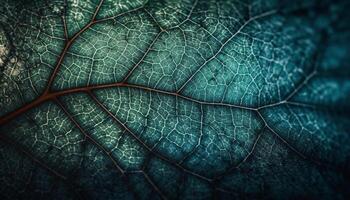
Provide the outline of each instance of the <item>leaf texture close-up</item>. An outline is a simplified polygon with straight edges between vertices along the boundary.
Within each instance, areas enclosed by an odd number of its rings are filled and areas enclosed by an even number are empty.
[[[350,2],[346,0],[296,0],[292,1],[282,0],[0,0],[0,199],[349,199],[350,192]]]

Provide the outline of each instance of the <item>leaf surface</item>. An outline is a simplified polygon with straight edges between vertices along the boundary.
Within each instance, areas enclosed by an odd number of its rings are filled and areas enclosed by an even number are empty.
[[[350,142],[349,111],[350,77],[349,62],[350,26],[349,3],[345,1],[218,1],[185,0],[181,1],[74,0],[58,1],[5,1],[1,3],[0,52],[0,165],[1,199],[209,199],[245,199],[293,199],[298,198],[345,199],[349,194]]]

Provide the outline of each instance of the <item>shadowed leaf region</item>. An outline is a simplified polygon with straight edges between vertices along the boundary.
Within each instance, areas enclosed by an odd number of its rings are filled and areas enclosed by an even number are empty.
[[[189,0],[42,0],[35,1],[15,0],[3,0],[0,7],[0,199],[347,199],[350,195],[350,105],[350,26],[349,1],[335,1]]]

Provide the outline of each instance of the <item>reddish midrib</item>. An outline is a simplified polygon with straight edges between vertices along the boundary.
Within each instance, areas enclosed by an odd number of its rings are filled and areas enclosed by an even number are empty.
[[[47,101],[52,100],[60,96],[73,93],[83,92],[87,92],[93,89],[104,88],[116,86],[128,85],[127,84],[121,83],[116,83],[114,84],[103,85],[95,86],[90,86],[75,88],[60,91],[52,92],[49,91],[44,93],[44,94],[37,98],[33,101],[8,114],[4,116],[0,117],[0,125],[4,125],[5,124],[11,120],[33,108]]]
[[[125,87],[136,88],[146,90],[151,92],[154,91],[158,91],[160,90],[153,89],[148,87],[121,82],[117,82],[119,83],[111,83],[96,85],[85,86],[81,87],[71,88],[59,91],[49,91],[28,104],[2,117],[0,117],[0,125],[6,124],[6,123],[20,115],[37,106],[47,101],[54,100],[54,99],[64,95],[75,93],[84,92],[90,92],[93,90],[97,89],[101,89],[115,87]],[[178,96],[179,94],[174,92],[170,92],[162,91],[163,93],[171,95]]]
[[[0,125],[6,124],[9,121],[13,119],[23,113],[24,113],[34,107],[49,99],[46,94],[45,96],[41,96],[30,103],[25,105],[26,106],[21,107],[18,109],[0,118]]]
[[[63,95],[65,93],[70,93],[69,89],[65,91],[57,92],[50,93],[52,92],[47,92],[28,104],[27,104],[12,112],[2,117],[0,117],[0,125],[3,125],[20,115],[37,106],[43,103],[44,102],[51,100],[57,97],[61,94]],[[80,90],[83,91],[83,90],[84,89]],[[70,91],[73,92],[73,91],[74,90]]]

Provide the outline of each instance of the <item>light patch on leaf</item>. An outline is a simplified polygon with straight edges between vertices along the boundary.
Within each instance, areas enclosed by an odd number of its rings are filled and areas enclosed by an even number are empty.
[[[19,77],[17,76],[20,76],[21,72],[24,71],[24,67],[23,69],[24,64],[20,59],[19,61],[16,57],[12,57],[14,58],[11,58],[8,66],[5,71],[5,74],[11,78],[15,79]]]
[[[0,66],[2,66],[5,62],[5,61],[7,58],[10,51],[8,41],[5,34],[3,30],[1,28],[0,33]]]

